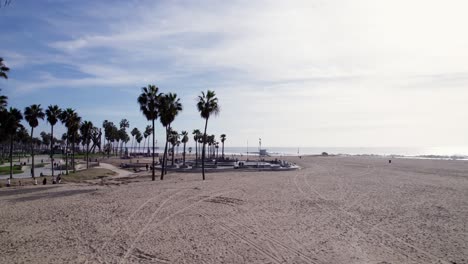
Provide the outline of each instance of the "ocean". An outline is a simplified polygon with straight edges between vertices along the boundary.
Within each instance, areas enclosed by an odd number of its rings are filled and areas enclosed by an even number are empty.
[[[274,147],[262,146],[262,149],[266,149],[268,154],[273,156],[304,155],[318,155],[324,152],[331,155],[334,154],[359,155],[383,155],[408,156],[412,157],[421,156],[468,156],[468,147],[440,147],[420,148],[398,147]],[[255,155],[258,155],[258,147],[233,147],[225,147],[225,154],[241,154],[246,155],[247,153]]]

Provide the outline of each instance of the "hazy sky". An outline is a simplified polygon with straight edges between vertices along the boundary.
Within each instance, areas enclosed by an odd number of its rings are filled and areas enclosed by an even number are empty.
[[[196,97],[203,89],[216,90],[222,110],[219,116],[210,120],[208,133],[215,134],[227,133],[229,146],[244,146],[247,140],[254,143],[261,137],[264,146],[335,146],[339,147],[416,146],[423,147],[468,145],[468,21],[466,0],[411,0],[241,1],[139,1],[13,0],[9,7],[0,9],[0,54],[11,69],[9,81],[0,80],[0,89],[10,98],[9,105],[21,108],[34,103],[75,108],[83,118],[99,125],[106,119],[117,123],[123,118],[129,119],[131,127],[143,128],[148,124],[139,111],[136,101],[142,87],[150,83],[159,86],[162,92],[176,92],[181,98],[184,108],[174,124],[175,129],[191,131],[204,125],[195,107]],[[163,129],[158,125],[157,136],[161,141]],[[50,130],[44,121],[40,128]]]

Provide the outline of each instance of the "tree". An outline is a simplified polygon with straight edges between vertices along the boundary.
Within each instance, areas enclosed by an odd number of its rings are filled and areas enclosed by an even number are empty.
[[[89,167],[89,146],[91,142],[91,138],[92,132],[94,127],[92,122],[90,121],[84,121],[81,125],[80,130],[83,144],[86,145],[86,164],[87,170]]]
[[[144,135],[144,139],[145,139],[143,151],[145,152],[146,148],[145,145],[146,147],[145,143],[146,145],[146,140],[152,133],[152,127],[151,125],[147,125],[145,129]],[[148,149],[149,147],[149,139],[148,141]]]
[[[198,166],[198,142],[201,136],[201,131],[198,129],[194,129],[192,133],[194,136],[193,138],[195,143],[195,148],[196,152],[195,155],[196,153],[195,161],[196,165],[194,166]]]
[[[133,151],[134,153],[135,151],[135,146],[134,148],[135,138],[136,136],[139,132],[138,128],[134,127],[136,128],[132,129],[131,133],[132,137],[132,141],[131,148]]]
[[[215,92],[208,90],[206,94],[202,91],[202,95],[198,97],[197,108],[200,113],[201,117],[205,119],[205,127],[203,137],[202,160],[202,177],[205,181],[205,165],[204,167],[205,159],[205,151],[206,139],[207,135],[206,134],[209,117],[212,115],[217,115],[220,111],[220,107],[218,103],[218,98],[216,98]]]
[[[69,125],[68,125],[72,139],[72,164],[73,172],[76,172],[75,155],[75,144],[79,141],[79,137],[78,132],[80,127],[81,119],[75,111],[70,117],[69,120]]]
[[[140,144],[143,139],[143,137],[140,131],[138,131],[138,133],[136,135],[136,140],[138,144],[138,149],[140,149]]]
[[[115,131],[118,131],[116,126],[115,126],[113,122],[110,122],[106,120],[104,120],[103,125],[105,138],[108,142],[106,151],[107,149],[108,159],[110,156],[110,152],[112,147],[111,142],[114,142],[117,132]]]
[[[72,145],[72,163],[73,171],[75,172],[76,170],[75,165],[75,161],[74,157],[75,153],[75,146],[76,140],[79,136],[77,135],[80,125],[81,119],[75,111],[76,110],[70,109],[72,108],[67,108],[61,113],[60,117],[59,117],[61,121],[65,126],[67,128],[67,132],[66,139],[67,140],[66,147],[66,172],[68,176],[68,146],[71,139]]]
[[[10,138],[9,161],[10,159],[10,179],[12,179],[13,169],[13,139],[19,128],[24,128],[20,123],[23,118],[21,111],[15,108],[10,108],[9,111],[6,111],[4,121],[1,122],[4,127],[5,134],[9,136]]]
[[[148,121],[152,121],[153,146],[152,157],[152,181],[156,180],[155,179],[155,154],[154,156],[155,150],[155,121],[158,117],[159,113],[159,109],[160,99],[161,95],[158,92],[159,88],[154,85],[148,85],[147,87],[143,87],[140,95],[137,100],[140,106],[141,111]]]
[[[185,168],[186,154],[186,144],[188,141],[189,140],[188,133],[187,131],[182,131],[181,134],[182,138],[181,141],[183,144],[183,165]]]
[[[61,116],[62,110],[56,105],[49,105],[45,113],[47,117],[47,120],[51,126],[51,140],[50,144],[51,148],[50,156],[52,165],[52,178],[55,179],[54,176],[54,158],[53,160],[54,152],[54,147],[53,149],[54,143],[54,126],[57,122],[59,119],[60,114]]]
[[[3,61],[4,61],[3,58],[0,57],[0,76],[1,78],[8,79],[8,77],[7,73],[8,73],[10,69],[5,65]]]
[[[171,124],[180,111],[182,111],[182,105],[180,102],[179,98],[177,98],[177,94],[173,93],[169,93],[161,96],[160,101],[160,120],[161,124],[165,127],[166,131],[166,140],[162,166],[161,175],[161,181],[164,177],[163,175],[168,172],[165,170],[167,163],[167,152],[168,144],[171,128]]]
[[[172,146],[172,151],[171,149],[172,155],[172,159],[171,166],[174,166],[175,152],[175,147],[177,144],[179,139],[179,135],[177,131],[171,128],[171,130],[169,136],[169,140]]]
[[[122,119],[119,124],[120,125],[120,129],[118,135],[119,133],[118,139],[121,140],[120,155],[122,156],[123,147],[123,143],[124,143],[126,138],[128,138],[128,134],[126,132],[126,128],[129,128],[130,125],[128,120],[126,119]]]
[[[226,135],[225,134],[221,134],[220,138],[222,145],[222,158],[224,161],[224,143],[226,139]]]
[[[32,106],[26,107],[24,111],[25,119],[27,121],[31,128],[31,139],[33,138],[33,134],[34,128],[38,126],[39,122],[39,119],[44,119],[45,115],[40,105],[34,104]],[[34,169],[34,145],[32,140],[31,142],[31,158],[32,156],[31,162],[32,160],[31,167],[31,173],[33,178],[35,178]]]

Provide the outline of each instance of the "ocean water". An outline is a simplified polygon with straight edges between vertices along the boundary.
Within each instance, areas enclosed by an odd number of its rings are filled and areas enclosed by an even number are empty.
[[[270,147],[266,146],[261,149],[266,149],[268,154],[273,156],[302,155],[318,155],[324,152],[331,154],[364,155],[387,155],[410,156],[468,156],[468,147],[439,147],[423,148],[393,147]],[[225,154],[241,154],[245,155],[248,153],[254,155],[258,155],[258,147],[225,147]]]
[[[319,155],[323,152],[336,155],[340,154],[347,155],[377,155],[390,156],[388,155],[415,157],[420,156],[440,156],[449,157],[453,156],[468,157],[468,146],[458,147],[428,147],[424,148],[396,147],[274,147],[262,146],[262,149],[266,149],[267,153],[272,156],[286,156],[309,155]],[[232,147],[226,146],[224,152],[228,155],[234,154],[251,155],[258,155],[259,150],[258,147]],[[146,149],[130,148],[127,149],[131,152],[138,152],[142,153],[151,151],[147,148]],[[161,153],[165,150],[161,147],[157,147],[155,152]],[[195,153],[195,149],[192,145],[187,145],[187,152],[189,152],[189,147],[192,147],[192,154]],[[175,149],[178,154],[183,152],[183,146]],[[219,154],[221,154],[221,147],[219,147]]]

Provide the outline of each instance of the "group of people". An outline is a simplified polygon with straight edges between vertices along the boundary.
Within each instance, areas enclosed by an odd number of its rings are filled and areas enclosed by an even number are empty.
[[[59,175],[53,178],[52,184],[60,184],[61,182],[61,174],[59,174]],[[6,187],[11,187],[11,180],[9,177],[7,180]],[[45,185],[47,184],[47,179],[45,176],[42,181],[42,184]],[[19,187],[23,185],[20,179],[18,182]],[[37,179],[34,178],[34,185],[37,185]]]

